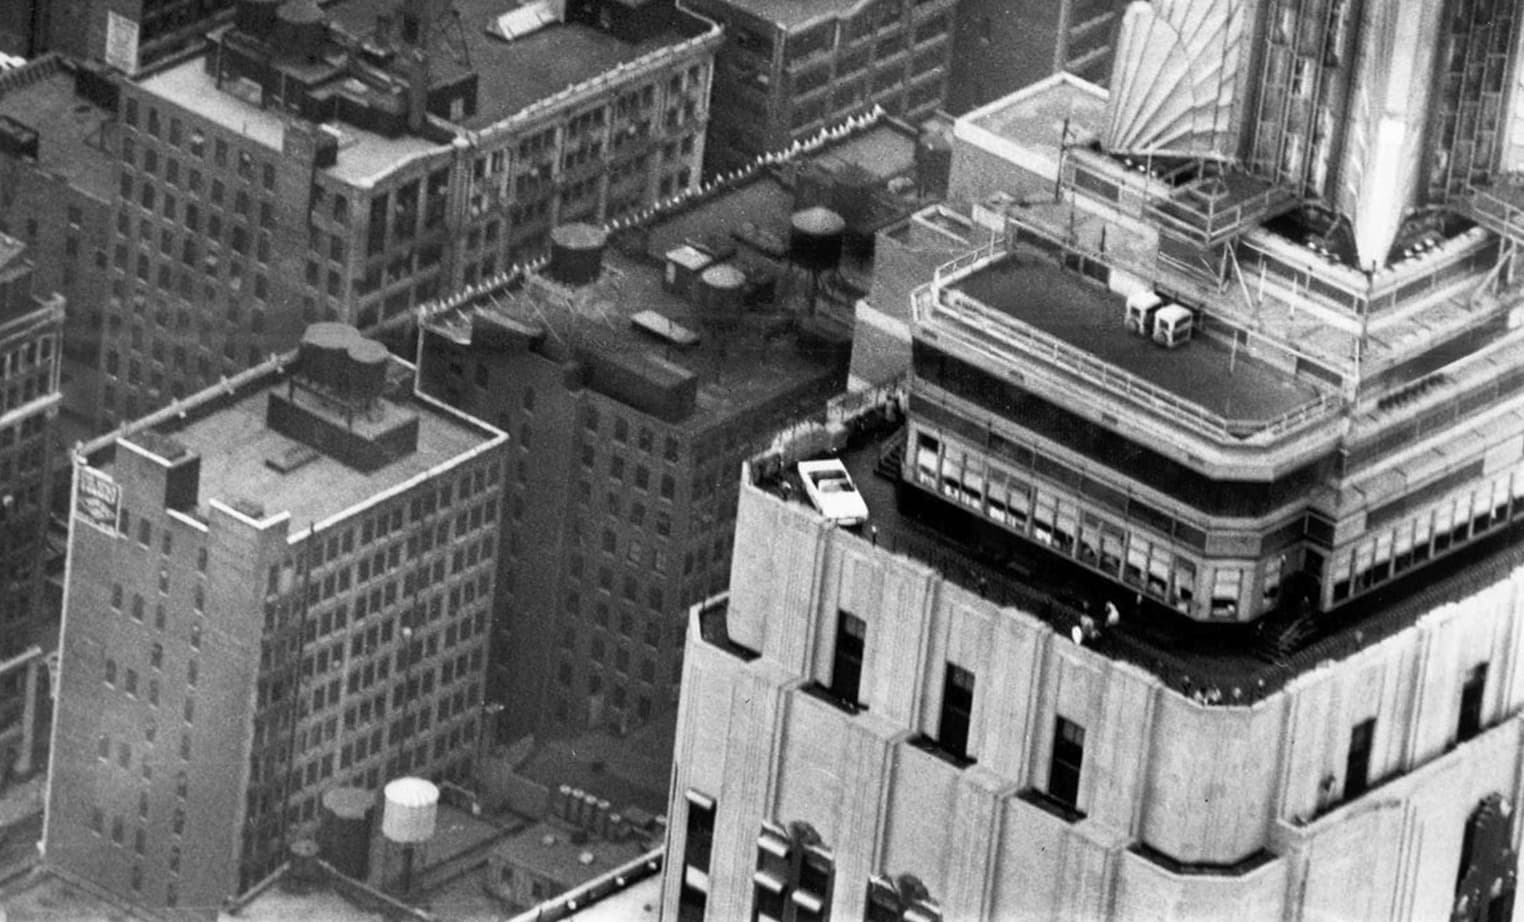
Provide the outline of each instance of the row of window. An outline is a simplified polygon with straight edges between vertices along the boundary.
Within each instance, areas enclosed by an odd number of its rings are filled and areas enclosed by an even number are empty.
[[[172,116],[168,118],[167,132],[161,133],[163,126],[159,110],[151,105],[147,106],[141,124],[139,119],[140,105],[137,97],[129,95],[122,102],[122,121],[126,127],[143,132],[198,159],[204,160],[206,153],[206,136],[200,128],[192,126],[188,132],[178,117]],[[232,165],[241,179],[253,182],[257,171],[264,189],[273,192],[276,187],[276,171],[273,162],[257,160],[254,154],[244,149],[233,150],[225,138],[214,138],[212,142],[212,163],[219,168],[226,168]],[[123,138],[124,157],[136,137],[134,132],[125,132]]]
[[[1327,582],[1332,585],[1331,599],[1336,603],[1366,592],[1424,562],[1490,533],[1499,526],[1524,513],[1524,471],[1497,476],[1490,482],[1483,482],[1457,496],[1451,496],[1396,524],[1374,528],[1357,544],[1334,555],[1330,564]]]
[[[974,762],[968,749],[976,677],[971,670],[950,661],[945,664],[940,712],[935,737],[923,736],[914,742],[921,747],[940,751],[961,765]],[[867,708],[859,699],[868,624],[861,618],[843,610],[838,612],[829,685],[809,687],[805,690],[828,698],[853,713]],[[1068,813],[1079,814],[1079,781],[1083,763],[1085,731],[1080,723],[1060,715],[1055,720],[1047,786],[1041,794]],[[1485,724],[1485,692],[1489,668],[1485,661],[1467,669],[1461,689],[1455,739],[1463,742],[1479,733]],[[1368,788],[1370,757],[1376,721],[1372,718],[1359,723],[1352,731],[1346,767],[1343,800],[1353,799]],[[1323,797],[1331,796],[1332,789],[1324,789]]]
[[[129,740],[115,740],[115,761],[118,767],[125,770],[131,768],[135,754],[135,747]],[[98,760],[104,763],[112,761],[113,740],[110,736],[103,734],[98,737],[97,756]],[[183,729],[179,736],[179,755],[182,762],[190,762],[192,757],[192,744],[190,732]],[[145,749],[151,752],[156,740],[156,732],[145,732]],[[146,751],[141,758],[141,764],[146,777],[151,770],[152,761]],[[191,716],[192,712],[188,705],[187,714]],[[193,700],[187,697],[187,702]]]
[[[203,632],[201,619],[197,618],[191,620],[187,626],[187,640],[191,650],[200,650]],[[134,592],[130,607],[126,609],[133,621],[141,624],[146,622],[146,604],[140,594]],[[120,583],[113,583],[111,590],[111,609],[118,614],[123,614],[124,592]],[[156,603],[152,621],[153,629],[162,632],[167,628],[167,614],[163,603]],[[204,588],[198,583],[193,589],[192,598],[195,612],[200,615],[204,609]],[[161,570],[161,586],[165,584]]]
[[[914,472],[917,483],[1047,547],[1159,599],[1188,614],[1196,611],[1200,579],[1197,562],[1176,552],[1176,543],[1107,519],[1071,497],[1033,483],[1029,473],[1019,474],[946,438],[919,432],[915,440]],[[1278,555],[1265,562],[1259,578],[1260,600],[1247,602],[1244,595],[1256,576],[1253,570],[1221,563],[1210,569],[1208,612],[1212,618],[1235,619],[1242,610],[1258,611],[1273,604],[1278,597],[1284,562]]]

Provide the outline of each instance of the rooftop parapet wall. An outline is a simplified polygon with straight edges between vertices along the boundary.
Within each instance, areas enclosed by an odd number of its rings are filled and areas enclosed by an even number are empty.
[[[1329,448],[1339,436],[1343,396],[1320,379],[1307,377],[1211,336],[1200,336],[1178,349],[1165,350],[1123,329],[1124,297],[1060,267],[1050,254],[999,238],[938,268],[934,281],[912,292],[913,335],[919,341],[991,369],[992,374],[1066,405],[1082,405],[1084,414],[1155,444],[1195,465],[1237,469],[1252,477],[1300,463]]]
[[[1088,756],[1078,804],[1081,826],[1110,830],[1163,856],[1166,875],[1237,875],[1258,866],[1278,822],[1300,828],[1359,799],[1366,788],[1348,779],[1350,727],[1374,719],[1376,729],[1366,782],[1378,792],[1445,756],[1456,745],[1459,687],[1480,661],[1490,664],[1477,744],[1515,727],[1524,696],[1509,678],[1524,659],[1515,613],[1524,591],[1524,566],[1516,565],[1495,582],[1429,599],[1343,627],[1340,645],[1319,644],[1277,669],[1220,637],[1192,651],[1153,650],[1148,626],[1129,614],[1093,642],[1073,643],[1062,613],[1031,607],[979,577],[979,563],[948,545],[940,558],[901,541],[882,503],[869,507],[878,526],[855,533],[828,525],[810,507],[755,480],[761,470],[820,450],[805,441],[778,447],[749,463],[742,491],[726,628],[732,647],[710,646],[764,682],[829,684],[836,613],[848,611],[867,623],[860,708],[833,719],[900,726],[906,734],[934,733],[944,661],[957,663],[977,676],[969,749],[980,770],[994,771],[1018,787],[1044,788],[1049,730],[1056,714],[1085,726]],[[811,804],[779,789],[796,813]],[[831,723],[827,705],[809,724]],[[1140,711],[1120,709],[1121,701],[1146,702]],[[706,698],[731,700],[706,684]]]
[[[689,10],[682,10],[687,15],[706,24],[703,32],[673,45],[665,46],[631,61],[626,62],[589,80],[569,86],[528,106],[487,128],[471,133],[479,143],[485,144],[502,135],[515,135],[526,126],[592,98],[611,89],[637,80],[644,75],[659,71],[683,60],[712,53],[718,49],[724,38],[719,25]]]

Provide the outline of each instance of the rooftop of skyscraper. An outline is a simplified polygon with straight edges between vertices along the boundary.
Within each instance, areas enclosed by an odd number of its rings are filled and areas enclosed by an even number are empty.
[[[168,65],[143,78],[139,85],[146,91],[271,150],[281,151],[288,120],[278,110],[265,107],[229,92],[206,69],[202,60],[195,58]],[[326,169],[338,179],[363,187],[408,158],[441,149],[437,141],[407,133],[391,136],[344,123],[338,129],[342,134],[334,164]]]
[[[1498,241],[1465,209],[1423,209],[1411,214],[1397,232],[1389,261],[1368,270],[1355,267],[1348,219],[1231,163],[1165,157],[1147,158],[1109,153],[1100,145],[1105,123],[1106,92],[1075,77],[1058,75],[974,111],[958,122],[957,135],[1026,172],[1016,187],[981,185],[974,171],[954,172],[954,194],[982,203],[991,226],[1010,227],[1046,248],[1063,248],[1153,282],[1166,295],[1208,315],[1205,327],[1234,328],[1306,375],[1336,386],[1386,377],[1413,362],[1438,362],[1457,340],[1485,336],[1501,303],[1492,287],[1468,284],[1497,261]],[[1226,261],[1223,266],[1194,265],[1179,240]],[[1225,275],[1225,285],[1201,275],[1203,271]],[[1231,255],[1220,250],[1227,239],[1237,239]]]
[[[858,13],[871,5],[863,0],[722,0],[718,5],[731,7],[773,23],[786,32],[832,19],[845,18]]]
[[[500,433],[413,392],[411,366],[390,357],[384,393],[352,402],[329,389],[306,383],[299,352],[271,360],[229,381],[196,394],[85,447],[94,464],[109,473],[116,450],[116,437],[172,463],[189,456],[199,457],[199,483],[193,507],[182,510],[204,518],[213,499],[255,520],[289,512],[292,535],[430,474],[435,468],[503,437]]]
[[[79,882],[70,880],[53,873],[35,871],[27,875],[10,881],[0,888],[0,907],[8,914],[6,918],[31,922],[135,922],[152,918],[114,899],[108,899]]]
[[[868,523],[854,530],[859,538],[923,566],[962,587],[1047,624],[1066,641],[1087,615],[1099,625],[1099,633],[1082,641],[1100,654],[1147,669],[1172,689],[1210,704],[1246,704],[1276,691],[1298,675],[1350,655],[1412,625],[1443,606],[1501,578],[1524,561],[1524,521],[1507,526],[1424,569],[1408,573],[1386,585],[1383,591],[1305,622],[1293,611],[1283,611],[1251,624],[1204,624],[1034,543],[1018,539],[952,500],[901,481],[897,466],[904,447],[904,429],[872,411],[848,417],[849,441],[833,455],[843,459],[870,512]],[[822,455],[820,440],[805,437],[756,458],[749,467],[753,483],[782,502],[810,505],[793,463]],[[1115,604],[1121,616],[1118,625],[1104,627],[1106,604]],[[718,618],[705,633],[724,641]]]
[[[1125,297],[1092,284],[1057,264],[1051,256],[1034,249],[1019,249],[1004,259],[977,269],[951,287],[1031,328],[1035,334],[1076,360],[1075,373],[1084,377],[1097,372],[1087,361],[1089,357],[1157,392],[1159,399],[1201,409],[1243,428],[1257,428],[1320,399],[1319,391],[1309,383],[1252,356],[1238,355],[1229,344],[1203,338],[1174,349],[1164,349],[1124,327]]]
[[[912,167],[915,138],[909,127],[881,120],[829,143],[809,160],[763,167],[610,233],[597,278],[581,286],[564,286],[549,278],[555,268],[535,272],[529,282],[515,275],[447,299],[429,323],[432,330],[465,343],[487,324],[533,340],[551,354],[597,354],[603,361],[667,389],[697,388],[689,420],[696,426],[758,406],[846,359],[851,304],[865,293],[864,254],[847,252],[836,269],[820,273],[815,308],[810,309],[810,273],[788,260],[790,223],[810,169],[843,170],[862,162],[898,179]],[[736,267],[744,278],[747,304],[730,327],[714,323],[714,310],[700,300],[698,277],[706,266]],[[887,223],[908,213],[919,203],[913,192],[889,192],[889,182],[870,176],[862,221]]]
[[[666,3],[649,1],[618,4],[630,11],[630,20],[603,28],[587,23],[556,18],[556,3],[542,2],[518,3],[513,0],[453,0],[448,15],[432,25],[430,75],[444,80],[474,72],[478,80],[478,111],[459,123],[467,129],[484,129],[568,88],[594,80],[646,56],[709,33],[713,25]],[[396,14],[399,0],[340,0],[324,5],[333,25],[362,40],[375,41],[380,17]]]
[[[41,168],[62,178],[70,185],[107,202],[115,198],[114,171],[116,156],[112,142],[115,113],[102,96],[86,96],[88,87],[104,88],[100,80],[91,81],[92,72],[55,55],[46,55],[0,77],[0,116],[33,133],[29,138],[16,136],[25,132],[6,131],[6,140],[18,143],[21,147],[8,153],[25,157],[27,140],[36,144],[31,153]]]

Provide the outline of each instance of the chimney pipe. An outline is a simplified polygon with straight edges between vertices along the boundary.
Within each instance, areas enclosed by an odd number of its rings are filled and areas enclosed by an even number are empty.
[[[430,78],[430,67],[427,51],[415,48],[409,55],[407,97],[407,128],[414,133],[421,131],[426,120],[428,94]]]

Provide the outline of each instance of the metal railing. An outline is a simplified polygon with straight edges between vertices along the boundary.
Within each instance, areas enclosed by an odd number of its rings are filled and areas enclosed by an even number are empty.
[[[940,282],[954,275],[962,273],[966,269],[983,260],[990,260],[1009,251],[1008,242],[1004,237],[996,236],[986,243],[975,249],[968,251],[937,267],[934,272],[934,280]]]
[[[1291,193],[1283,187],[1271,186],[1248,198],[1220,210],[1211,206],[1204,210],[1192,206],[1191,189],[1185,190],[1170,199],[1151,203],[1148,212],[1161,221],[1186,232],[1198,243],[1205,244],[1215,239],[1221,234],[1244,223],[1246,215],[1254,215],[1268,210],[1277,198],[1291,198]]]
[[[1247,419],[1226,417],[1096,357],[1092,354],[957,291],[946,287],[938,290],[928,312],[925,295],[920,288],[912,294],[919,320],[937,315],[999,343],[1009,345],[1081,379],[1141,405],[1195,431],[1220,440],[1239,440],[1256,434],[1274,438],[1332,413],[1342,404],[1339,395],[1328,392],[1269,419]]]
[[[1465,197],[1472,214],[1481,224],[1502,235],[1517,240],[1524,240],[1524,205],[1499,195],[1490,188],[1470,186]],[[1514,191],[1519,200],[1524,200],[1524,185],[1519,174],[1511,174],[1501,186]]]

